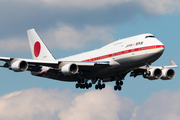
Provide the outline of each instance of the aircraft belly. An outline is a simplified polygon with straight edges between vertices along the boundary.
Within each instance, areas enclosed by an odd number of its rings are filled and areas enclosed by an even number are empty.
[[[60,72],[58,71],[60,70],[49,69],[49,70],[42,72],[39,74],[38,74],[35,72],[31,72],[31,74],[37,76],[41,77],[48,78],[56,80],[69,82],[73,82],[77,81],[77,79],[76,75],[65,76]]]

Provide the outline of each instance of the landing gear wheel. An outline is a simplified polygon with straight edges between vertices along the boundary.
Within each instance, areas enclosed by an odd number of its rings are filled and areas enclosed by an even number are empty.
[[[118,87],[120,83],[117,79],[116,84]]]
[[[81,83],[80,86],[81,90],[83,87],[83,85]]]
[[[114,90],[116,91],[117,90],[117,86],[114,86]]]
[[[84,83],[83,85],[83,89],[86,87]]]
[[[121,87],[123,85],[123,81],[120,81],[119,85],[120,83]]]
[[[86,82],[85,87],[87,89],[89,89],[89,86]]]
[[[99,90],[102,90],[102,86],[99,86]]]
[[[105,88],[105,84],[102,84],[102,88]]]
[[[102,90],[102,85],[100,83],[98,86],[99,90]]]
[[[98,89],[98,85],[95,85],[95,89],[97,90]]]
[[[91,83],[88,84],[90,89],[92,87],[92,83]]]
[[[76,87],[77,88],[81,87],[80,86],[77,82]]]
[[[117,88],[119,91],[123,88],[121,86],[117,86]]]
[[[83,89],[85,88],[85,84],[80,84],[80,88]]]

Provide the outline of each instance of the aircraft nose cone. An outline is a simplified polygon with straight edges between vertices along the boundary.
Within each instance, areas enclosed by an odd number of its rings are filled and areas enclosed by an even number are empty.
[[[156,47],[158,48],[157,51],[158,53],[163,54],[165,47],[163,44]]]
[[[157,43],[156,44],[157,52],[161,54],[163,54],[165,47],[163,43],[157,39],[156,40]]]
[[[161,50],[163,54],[165,47],[163,44]]]

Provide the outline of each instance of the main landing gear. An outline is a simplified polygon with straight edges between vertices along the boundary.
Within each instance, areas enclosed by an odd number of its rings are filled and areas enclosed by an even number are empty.
[[[95,85],[95,89],[98,90],[98,89],[101,90],[105,88],[105,84],[103,84],[105,83],[101,84],[101,79],[100,81],[99,79],[98,84]]]
[[[75,86],[78,90],[78,88],[83,89],[88,89],[92,87],[92,83],[88,83],[88,80],[84,79],[80,79],[82,80],[78,80],[77,84]],[[121,91],[123,83],[122,79],[118,79],[120,80],[116,80],[115,84],[117,85],[114,86],[114,90],[116,91],[118,91],[116,90]],[[96,86],[95,84],[95,89],[98,90],[98,89],[101,90],[105,88],[106,86],[103,82],[102,80],[98,80]]]
[[[116,91],[119,90],[119,92],[122,88],[123,82],[122,80],[118,80],[117,79],[116,84],[114,87],[115,92]]]
[[[86,82],[83,78],[82,80],[79,80],[77,84],[75,86],[76,88],[85,89],[85,88],[88,89],[92,87],[92,83],[87,83],[87,80]]]

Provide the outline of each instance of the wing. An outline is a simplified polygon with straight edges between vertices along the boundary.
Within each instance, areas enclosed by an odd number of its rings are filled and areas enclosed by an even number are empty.
[[[28,67],[35,66],[41,66],[56,67],[58,65],[58,61],[54,60],[55,61],[41,60],[28,59],[16,58],[4,57],[0,57],[0,60],[5,62],[5,64],[0,66],[1,67],[7,67],[5,68],[9,67],[16,66],[17,63],[17,65],[21,65],[23,66],[18,66],[20,67],[24,66],[22,64],[26,65],[24,64],[26,63],[27,65],[31,65]]]
[[[143,66],[135,69],[131,72],[130,76],[133,77],[131,76],[135,77],[139,75],[143,75],[143,77],[148,79],[151,80],[155,80],[160,78],[160,79],[164,80],[168,80],[174,78],[175,74],[174,70],[170,68],[176,68],[178,67],[173,60],[170,60],[170,65],[168,66]]]
[[[149,69],[157,68],[162,69],[177,68],[179,66],[177,65],[176,64],[173,60],[170,60],[170,65],[168,66],[148,66]],[[145,66],[141,67],[138,68],[140,69],[147,69],[147,67]]]
[[[74,70],[72,69],[74,69],[78,67],[78,71],[79,69],[83,71],[91,70],[89,71],[94,70],[99,68],[103,68],[109,66],[109,61],[91,62],[72,61],[67,61],[49,60],[42,60],[28,59],[16,58],[4,57],[0,57],[0,61],[4,61],[5,63],[5,64],[0,66],[1,67],[9,68],[10,69],[16,71],[14,72],[19,72],[27,70],[32,71],[38,71],[44,66],[49,67],[55,69],[61,70],[63,73],[63,70],[70,73]],[[75,67],[75,68],[72,67],[76,66]],[[74,75],[76,73],[75,71]],[[71,71],[68,71],[69,70]]]

